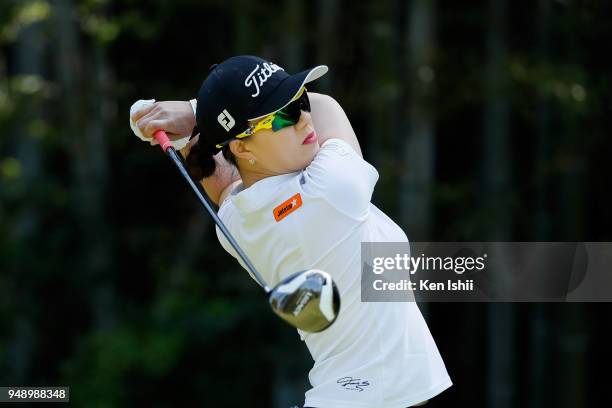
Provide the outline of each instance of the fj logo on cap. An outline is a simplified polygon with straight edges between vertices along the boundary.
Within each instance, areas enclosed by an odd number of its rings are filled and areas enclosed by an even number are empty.
[[[284,69],[274,63],[270,64],[266,63],[263,63],[263,68],[260,69],[260,65],[258,63],[253,71],[249,74],[245,80],[244,84],[248,89],[252,84],[255,88],[255,93],[250,96],[252,97],[257,97],[260,92],[260,88],[272,75],[274,73],[280,70],[284,71]]]
[[[225,130],[228,131],[235,125],[235,121],[234,119],[225,108],[218,116],[217,118],[218,122],[222,125]]]
[[[278,222],[294,211],[301,207],[302,203],[301,195],[298,193],[293,196],[273,209],[274,219]]]

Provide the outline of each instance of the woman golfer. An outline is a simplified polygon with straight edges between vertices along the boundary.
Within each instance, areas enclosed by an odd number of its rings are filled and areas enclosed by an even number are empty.
[[[198,94],[196,113],[188,102],[162,102],[144,107],[131,116],[146,137],[151,138],[155,130],[164,129],[172,138],[191,133],[197,121],[199,133],[182,151],[193,175],[200,181],[211,198],[220,206],[218,214],[271,287],[295,271],[313,268],[329,272],[339,287],[342,305],[337,321],[328,329],[317,334],[299,332],[315,362],[308,376],[312,387],[305,395],[305,406],[324,408],[402,408],[422,404],[452,385],[436,345],[415,302],[387,302],[363,303],[360,297],[361,267],[361,242],[408,242],[407,237],[400,227],[370,202],[379,175],[375,168],[363,159],[358,140],[342,108],[329,96],[307,92],[305,85],[326,73],[328,67],[320,66],[291,76],[278,65],[254,56],[236,56],[212,67]],[[217,228],[217,235],[224,249],[238,259],[237,255]]]

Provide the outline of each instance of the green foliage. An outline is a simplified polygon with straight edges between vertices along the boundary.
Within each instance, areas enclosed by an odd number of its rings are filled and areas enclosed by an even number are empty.
[[[439,2],[434,14],[435,46],[427,50],[428,66],[412,66],[409,2],[336,2],[336,10],[307,2],[159,0],[0,1],[0,384],[70,385],[74,406],[99,407],[136,406],[272,406],[281,392],[275,389],[280,360],[298,381],[288,405],[301,403],[310,361],[296,334],[272,316],[254,282],[219,245],[210,222],[198,225],[202,212],[160,152],[136,140],[127,126],[129,105],[139,98],[192,99],[211,65],[237,53],[262,54],[284,66],[298,69],[320,63],[330,65],[330,74],[312,89],[330,93],[343,105],[359,137],[366,157],[380,172],[374,202],[397,221],[405,180],[428,159],[405,160],[405,146],[413,131],[412,114],[425,106],[434,133],[431,183],[423,190],[430,195],[433,217],[432,240],[474,239],[495,220],[487,204],[504,202],[515,225],[513,240],[532,239],[536,225],[549,225],[545,239],[610,240],[609,205],[610,65],[605,56],[612,37],[606,5],[595,2],[552,2],[548,29],[526,17],[538,13],[530,2],[509,2],[506,52],[496,69],[500,79],[494,90],[508,106],[511,145],[506,158],[512,163],[509,185],[493,197],[483,195],[483,114],[489,97],[483,79],[488,66],[485,33],[489,23],[483,5]],[[444,312],[434,316],[440,327],[453,322]],[[412,106],[414,93],[420,93],[422,105]]]
[[[92,404],[96,406],[114,406],[126,404],[129,394],[127,386],[135,375],[155,378],[165,373],[174,366],[181,355],[181,350],[184,344],[183,334],[179,332],[169,333],[154,330],[150,332],[140,332],[131,328],[127,327],[106,332],[95,333],[83,339],[75,356],[64,365],[65,381],[72,385],[74,401],[79,404]]]
[[[36,0],[29,0],[25,1],[9,1],[3,2],[5,10],[1,14],[8,17],[7,21],[0,21],[2,24],[0,27],[0,45],[7,42],[13,42],[17,36],[24,28],[36,23],[43,22],[48,19],[51,11],[51,7],[48,1]]]

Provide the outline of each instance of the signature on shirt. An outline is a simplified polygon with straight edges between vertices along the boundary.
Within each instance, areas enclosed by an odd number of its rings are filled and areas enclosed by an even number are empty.
[[[356,378],[348,377],[343,377],[339,379],[338,378],[337,383],[341,385],[344,389],[349,390],[361,392],[365,389],[363,388],[370,385],[369,381]]]

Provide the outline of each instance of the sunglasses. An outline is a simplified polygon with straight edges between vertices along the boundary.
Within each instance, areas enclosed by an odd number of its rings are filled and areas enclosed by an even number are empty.
[[[305,87],[302,88],[296,97],[285,107],[265,117],[255,124],[250,126],[247,130],[235,136],[235,138],[240,139],[250,136],[262,129],[271,129],[275,132],[287,127],[292,126],[298,123],[301,116],[302,111],[310,112],[311,109],[309,99]],[[232,139],[216,145],[217,148],[221,148],[232,140]]]

